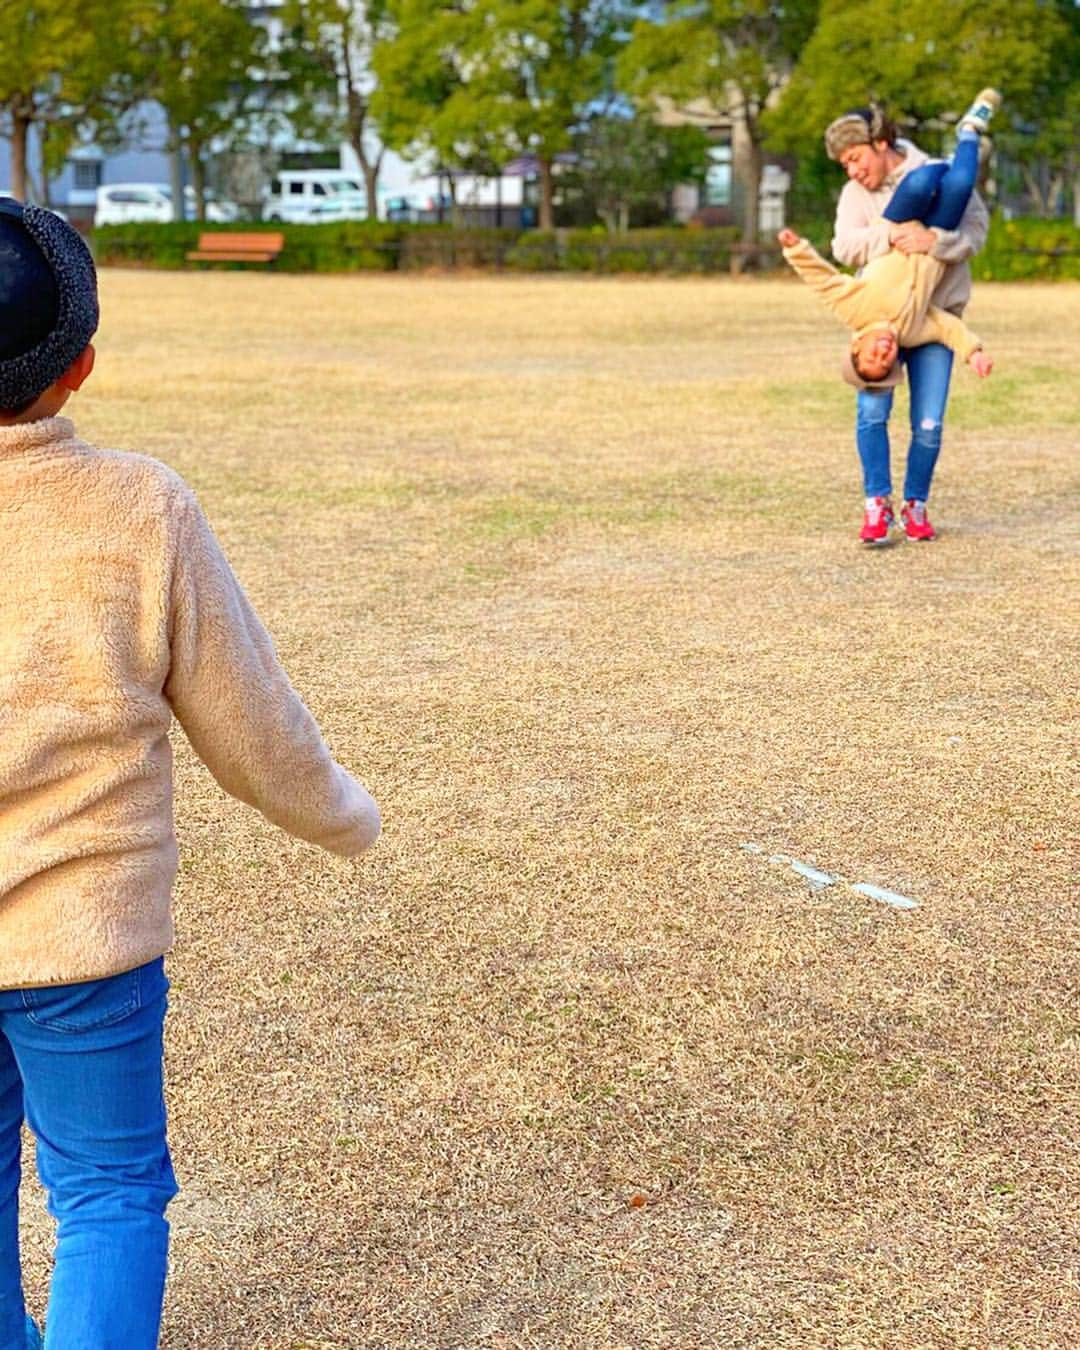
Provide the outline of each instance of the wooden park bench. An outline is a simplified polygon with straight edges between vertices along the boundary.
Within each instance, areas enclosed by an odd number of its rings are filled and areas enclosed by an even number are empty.
[[[186,259],[190,261],[259,263],[273,263],[284,247],[284,235],[279,232],[220,232],[200,234],[197,249],[186,254]]]

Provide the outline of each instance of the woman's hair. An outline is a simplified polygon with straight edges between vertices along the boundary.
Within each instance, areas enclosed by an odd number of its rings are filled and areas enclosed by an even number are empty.
[[[876,103],[847,111],[828,126],[825,133],[825,146],[830,159],[838,160],[843,151],[853,146],[884,141],[891,147],[895,146],[898,133],[896,125]]]
[[[887,142],[889,146],[894,146],[898,135],[898,129],[894,121],[887,116],[884,110],[879,104],[871,103],[869,105],[852,110],[853,114],[862,118],[867,124],[871,142],[883,140]]]

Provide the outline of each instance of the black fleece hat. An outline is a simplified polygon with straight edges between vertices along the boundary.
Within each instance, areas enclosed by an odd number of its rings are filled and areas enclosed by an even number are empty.
[[[31,402],[62,376],[89,343],[98,326],[99,313],[95,267],[88,248],[77,232],[63,218],[48,210],[0,196],[0,410],[19,408]]]

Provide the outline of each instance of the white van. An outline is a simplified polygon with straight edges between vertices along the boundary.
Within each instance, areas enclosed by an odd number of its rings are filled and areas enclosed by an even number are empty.
[[[262,211],[263,220],[286,223],[315,223],[343,220],[366,220],[368,215],[366,193],[363,183],[341,171],[317,170],[281,171],[273,181]]]
[[[153,183],[120,183],[97,188],[94,227],[133,222],[170,222],[173,218],[171,187],[167,184]],[[211,193],[206,196],[206,221],[222,223],[236,220],[240,212],[234,203],[216,200]],[[189,220],[195,218],[195,195],[193,186],[187,185],[184,190],[185,198],[185,212]]]

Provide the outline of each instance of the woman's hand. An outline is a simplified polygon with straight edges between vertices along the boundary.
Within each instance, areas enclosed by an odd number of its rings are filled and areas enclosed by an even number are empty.
[[[789,248],[797,245],[800,241],[800,236],[794,231],[789,228],[784,228],[778,232],[777,238],[782,247]]]
[[[890,231],[890,244],[901,252],[907,255],[920,253],[929,254],[937,242],[937,236],[934,231],[916,221],[910,221],[894,226]]]
[[[980,349],[972,353],[969,359],[969,363],[977,375],[981,378],[989,376],[993,368],[993,359],[984,351]]]

